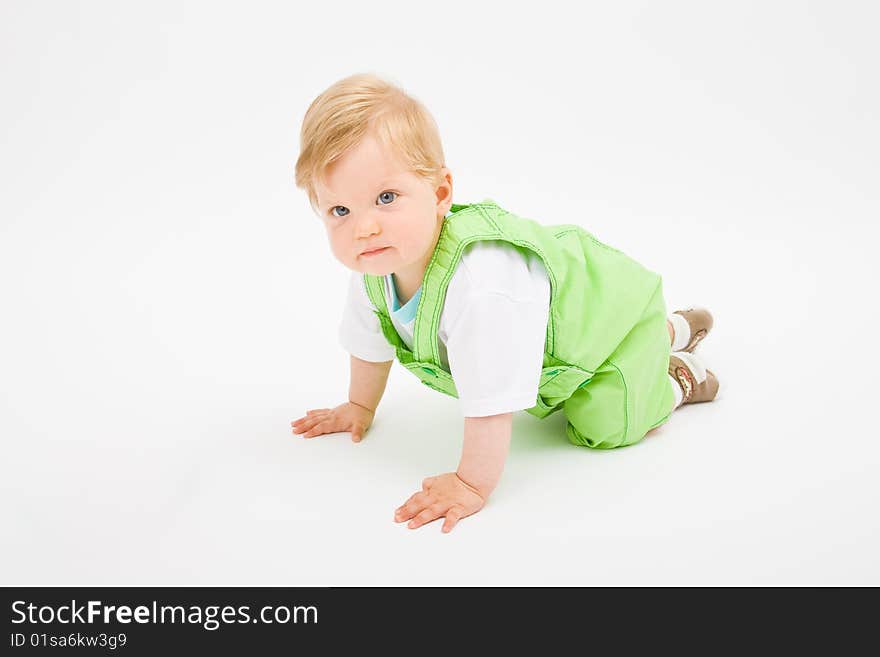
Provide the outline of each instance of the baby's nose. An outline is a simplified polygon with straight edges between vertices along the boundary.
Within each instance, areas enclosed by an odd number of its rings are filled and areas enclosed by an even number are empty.
[[[370,213],[366,213],[363,217],[359,219],[356,225],[356,233],[358,237],[367,237],[379,233],[381,230],[380,222]]]

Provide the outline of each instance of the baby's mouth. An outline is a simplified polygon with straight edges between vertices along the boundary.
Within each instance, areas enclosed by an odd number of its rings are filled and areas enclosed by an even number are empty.
[[[370,257],[382,254],[391,247],[382,247],[380,248],[360,253],[361,256]]]

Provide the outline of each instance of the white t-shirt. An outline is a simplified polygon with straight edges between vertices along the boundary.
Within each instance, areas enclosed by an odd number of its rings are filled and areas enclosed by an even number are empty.
[[[467,417],[487,416],[530,408],[535,405],[542,367],[550,302],[550,284],[543,261],[531,251],[502,241],[476,241],[466,247],[449,283],[439,323],[438,344],[442,366],[454,379],[463,415]],[[395,351],[383,335],[375,309],[366,292],[362,275],[353,271],[339,331],[340,343],[349,353],[365,361],[382,362],[395,359]],[[422,288],[401,308],[398,303],[392,277],[385,278],[386,302],[393,325],[408,348],[412,350],[415,313]]]

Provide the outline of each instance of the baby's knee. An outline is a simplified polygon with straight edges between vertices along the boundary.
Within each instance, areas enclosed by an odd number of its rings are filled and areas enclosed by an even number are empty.
[[[613,449],[624,445],[625,431],[618,431],[603,435],[589,429],[583,430],[579,430],[570,421],[566,428],[566,434],[569,442],[577,446],[583,446],[595,449]]]

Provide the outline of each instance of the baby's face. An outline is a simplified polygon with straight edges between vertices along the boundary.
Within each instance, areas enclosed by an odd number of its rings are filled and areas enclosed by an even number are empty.
[[[351,270],[374,275],[384,275],[417,265],[430,258],[443,218],[451,205],[451,186],[438,201],[438,193],[429,182],[410,171],[374,137],[367,135],[359,144],[348,151],[328,169],[323,180],[317,181],[315,185],[319,214],[326,227],[332,251],[337,259]],[[380,252],[369,254],[364,252],[382,248]]]

